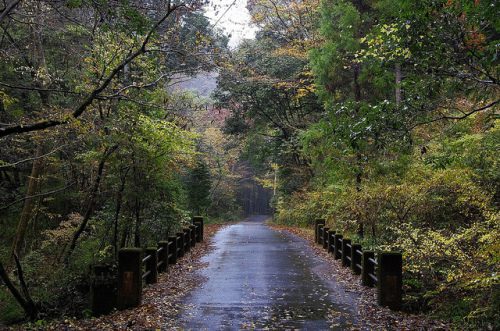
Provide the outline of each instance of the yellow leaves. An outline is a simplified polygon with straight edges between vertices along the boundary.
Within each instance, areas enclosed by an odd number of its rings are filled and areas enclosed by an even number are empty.
[[[356,60],[354,61],[359,63],[366,59],[375,59],[381,61],[388,60],[409,59],[411,56],[411,52],[408,48],[404,46],[404,41],[399,33],[400,29],[397,23],[391,24],[382,24],[378,29],[374,29],[374,32],[367,36],[360,38],[359,40],[361,44],[365,44],[367,47],[355,53]],[[408,23],[403,26],[404,30],[409,30],[411,27]]]
[[[182,166],[192,163],[196,154],[195,149],[195,142],[196,134],[179,128],[174,123],[164,120],[155,119],[142,115],[138,115],[137,132],[133,136],[132,140],[137,148],[141,148],[144,152],[148,153],[151,158],[156,160],[164,165],[166,169],[177,169]]]
[[[5,92],[2,90],[0,90],[0,102],[2,102],[4,108],[7,108],[11,106],[18,101],[17,99],[10,96]]]

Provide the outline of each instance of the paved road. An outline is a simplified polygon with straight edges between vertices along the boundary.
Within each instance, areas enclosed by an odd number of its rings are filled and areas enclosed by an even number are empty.
[[[323,261],[316,257],[305,241],[294,236],[280,233],[271,229],[264,224],[266,216],[253,216],[240,223],[228,226],[214,236],[215,250],[205,257],[208,267],[200,271],[206,279],[203,285],[193,291],[185,300],[187,307],[180,317],[183,328],[194,330],[217,330],[260,329],[345,330],[355,323],[352,295],[346,292],[337,284],[323,280],[320,276],[325,267]]]

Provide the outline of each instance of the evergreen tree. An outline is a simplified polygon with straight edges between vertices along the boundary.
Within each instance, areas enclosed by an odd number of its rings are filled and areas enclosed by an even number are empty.
[[[211,181],[209,169],[204,161],[198,159],[196,166],[191,170],[189,182],[189,201],[191,209],[194,213],[199,214],[207,209],[210,203],[210,199]]]

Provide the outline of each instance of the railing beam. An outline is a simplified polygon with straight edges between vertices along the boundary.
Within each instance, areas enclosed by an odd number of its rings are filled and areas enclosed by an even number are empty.
[[[368,275],[376,273],[375,272],[375,266],[370,260],[374,258],[374,256],[375,256],[373,251],[363,251],[362,260],[361,281],[362,285],[371,287],[375,285],[375,283],[371,277]]]
[[[359,244],[352,244],[351,247],[351,269],[354,274],[359,275],[361,272],[361,262],[362,254],[357,253],[362,251],[362,246]]]
[[[146,284],[152,284],[157,283],[158,277],[158,269],[157,271],[158,257],[157,248],[155,247],[150,247],[145,249],[145,254],[150,257],[145,263],[145,273],[149,273],[144,277],[145,279]]]
[[[159,266],[158,271],[163,272],[168,271],[169,257],[169,242],[167,241],[161,241],[157,243],[160,250],[161,247],[161,249],[158,254],[158,258],[159,262],[164,262]]]

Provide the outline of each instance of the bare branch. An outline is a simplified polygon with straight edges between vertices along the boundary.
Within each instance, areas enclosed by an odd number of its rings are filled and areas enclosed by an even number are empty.
[[[25,159],[12,163],[8,164],[0,165],[0,169],[5,168],[9,168],[17,166],[17,165],[22,163],[31,161],[42,158],[46,157],[55,153],[60,150],[67,145],[65,144],[64,144],[49,152],[43,155],[35,157],[33,157]]]
[[[82,95],[82,93],[66,90],[54,89],[46,88],[42,88],[30,86],[22,86],[7,84],[9,83],[0,82],[0,86],[8,87],[8,88],[20,90],[26,90],[42,92],[52,92],[77,95]]]
[[[418,123],[409,128],[409,130],[413,130],[415,128],[419,126],[433,123],[438,121],[447,120],[461,120],[466,118],[474,114],[491,108],[500,103],[500,99],[497,99],[497,100],[490,103],[484,106],[470,111],[460,116],[450,116],[444,115],[437,118],[432,119],[428,121]]]
[[[8,208],[16,204],[25,200],[43,196],[45,196],[57,193],[63,191],[67,189],[75,184],[75,182],[73,182],[64,187],[49,191],[40,193],[33,195],[24,197],[13,202],[5,206],[1,207],[0,206],[0,210],[3,210]]]

